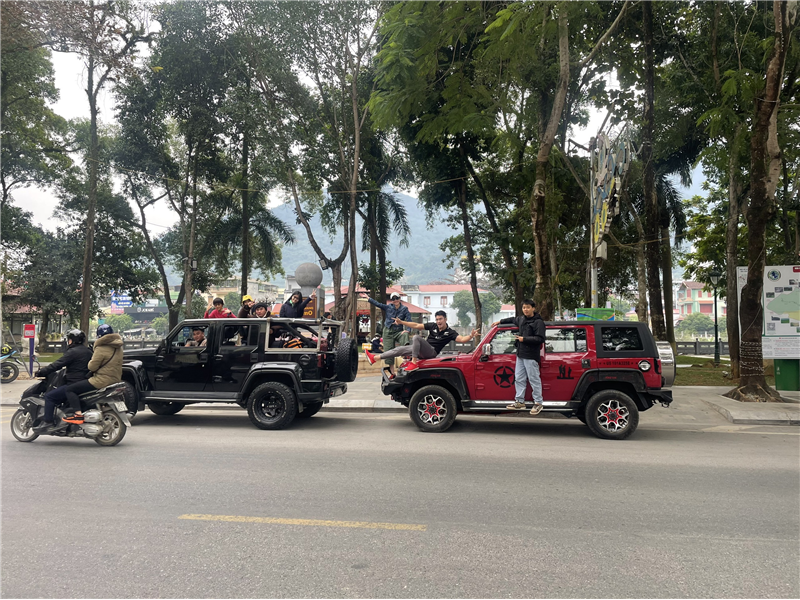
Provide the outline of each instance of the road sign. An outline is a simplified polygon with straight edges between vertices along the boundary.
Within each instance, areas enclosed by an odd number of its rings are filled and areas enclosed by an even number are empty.
[[[23,324],[23,339],[31,339],[35,338],[35,324]]]

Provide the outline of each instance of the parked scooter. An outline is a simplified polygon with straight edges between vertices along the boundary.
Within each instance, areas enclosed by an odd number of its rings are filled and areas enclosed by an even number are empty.
[[[55,427],[46,433],[40,434],[33,431],[33,427],[39,424],[44,415],[44,393],[63,383],[66,371],[62,369],[35,383],[24,392],[20,400],[20,407],[11,418],[11,430],[14,437],[20,442],[30,442],[42,435],[48,435],[62,437],[85,437],[93,440],[101,446],[114,446],[123,439],[130,424],[125,403],[126,383],[117,383],[101,389],[85,393],[79,397],[84,420],[84,424],[71,424],[63,420],[65,415],[61,407],[56,407],[54,422]]]
[[[0,351],[0,367],[2,374],[1,383],[10,383],[18,378],[20,371],[20,365],[27,374],[30,370],[21,357],[20,352],[9,345],[3,345]],[[34,354],[33,361],[35,367],[33,372],[41,368],[37,358]]]

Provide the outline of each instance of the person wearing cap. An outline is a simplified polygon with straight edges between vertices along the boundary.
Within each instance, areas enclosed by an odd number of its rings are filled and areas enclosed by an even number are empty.
[[[238,313],[237,318],[247,318],[253,316],[252,309],[255,303],[253,299],[250,295],[244,295],[242,298],[242,305]]]
[[[251,316],[255,318],[266,318],[270,316],[269,304],[265,302],[259,302],[252,307]]]
[[[205,318],[236,318],[232,311],[224,307],[224,300],[218,297],[213,299],[213,309],[206,312]]]
[[[368,296],[368,302],[384,311],[385,320],[383,326],[383,343],[384,353],[394,348],[404,346],[408,344],[408,328],[396,323],[397,319],[404,321],[411,321],[411,316],[407,307],[402,304],[400,293],[394,292],[390,295],[390,304],[385,304],[381,303]],[[394,358],[385,358],[385,364],[390,367],[390,372],[394,374]]]

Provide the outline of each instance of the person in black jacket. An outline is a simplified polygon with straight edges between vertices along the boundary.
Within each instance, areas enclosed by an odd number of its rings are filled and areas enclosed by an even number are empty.
[[[523,316],[505,318],[493,324],[493,326],[500,324],[515,324],[519,330],[516,339],[517,351],[515,371],[515,402],[506,408],[516,410],[525,410],[525,394],[528,383],[530,383],[534,405],[529,414],[535,415],[540,413],[543,408],[542,384],[540,374],[541,350],[542,345],[545,341],[546,330],[544,322],[540,315],[535,311],[535,301],[526,298],[522,304]]]
[[[311,300],[316,298],[316,293],[312,294],[305,300],[302,299],[302,295],[300,291],[295,291],[285,303],[281,307],[279,317],[284,318],[303,318],[303,314],[306,306]]]
[[[67,350],[62,357],[37,371],[34,377],[44,377],[65,367],[67,371],[64,385],[49,391],[44,395],[45,407],[43,420],[41,424],[33,428],[36,433],[43,433],[53,427],[55,407],[69,399],[71,411],[73,415],[80,412],[80,403],[77,395],[95,389],[88,381],[91,374],[88,365],[93,355],[92,350],[85,346],[86,335],[81,330],[73,329],[66,333]],[[68,416],[65,422],[72,422]],[[83,422],[82,417],[75,422]],[[75,393],[67,394],[70,390]]]

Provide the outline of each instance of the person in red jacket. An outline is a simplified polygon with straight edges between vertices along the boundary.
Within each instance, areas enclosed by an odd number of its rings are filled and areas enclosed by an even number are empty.
[[[224,307],[224,303],[223,299],[218,297],[213,299],[213,308],[205,313],[204,318],[236,318],[232,311]]]

